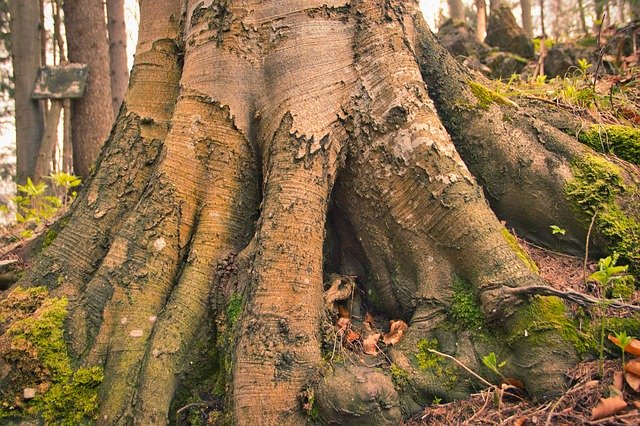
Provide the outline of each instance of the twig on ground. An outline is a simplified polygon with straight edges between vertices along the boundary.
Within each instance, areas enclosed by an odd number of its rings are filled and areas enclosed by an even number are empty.
[[[597,298],[583,293],[571,290],[565,291],[559,290],[548,286],[540,285],[532,285],[534,286],[515,287],[511,287],[507,290],[514,295],[539,295],[556,296],[568,300],[585,307],[602,305],[606,304],[607,308],[622,309],[627,309],[636,312],[640,312],[640,306],[625,303],[617,300]]]
[[[480,376],[454,357],[450,355],[443,353],[433,349],[427,348],[428,351],[437,355],[450,359],[456,363],[484,384],[492,388],[498,388],[496,385],[492,384]]]

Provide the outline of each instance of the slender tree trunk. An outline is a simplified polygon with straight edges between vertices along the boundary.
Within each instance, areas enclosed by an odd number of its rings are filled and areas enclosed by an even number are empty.
[[[40,5],[38,0],[10,0],[9,5],[11,20],[11,32],[13,71],[15,82],[15,103],[17,174],[17,181],[21,183],[25,182],[27,177],[33,176],[40,143],[44,129],[44,106],[42,101],[37,101],[30,99],[37,71],[41,64],[40,57],[41,36]]]
[[[585,36],[589,34],[589,30],[587,26],[586,19],[586,14],[584,4],[584,0],[578,0],[578,8],[580,19],[580,23],[582,31]]]
[[[476,12],[477,16],[476,37],[478,41],[483,42],[485,38],[486,34],[487,26],[487,19],[486,0],[475,0]]]
[[[65,14],[65,25],[70,61],[88,64],[88,75],[86,89],[83,98],[76,100],[72,103],[72,134],[74,173],[84,178],[88,177],[90,170],[100,151],[101,146],[109,133],[113,120],[113,112],[109,71],[109,51],[104,6],[103,0],[66,0],[63,6]]]
[[[531,12],[531,0],[520,0],[521,11],[521,15],[522,19],[523,29],[526,35],[529,39],[533,39],[533,24]]]
[[[502,2],[501,0],[489,0],[489,7],[490,11],[499,6],[503,3]]]
[[[127,41],[126,26],[124,12],[124,0],[106,0],[108,24],[109,46],[111,85],[113,114],[116,116],[122,103],[128,85],[129,75],[127,61]]]
[[[464,10],[464,6],[461,0],[447,0],[449,8],[449,16],[453,19],[461,21],[465,20]]]
[[[544,0],[539,0],[540,18],[540,22],[542,34],[542,41],[544,42],[545,38],[546,40],[547,35],[545,27],[545,16],[544,12],[545,8],[545,4]]]

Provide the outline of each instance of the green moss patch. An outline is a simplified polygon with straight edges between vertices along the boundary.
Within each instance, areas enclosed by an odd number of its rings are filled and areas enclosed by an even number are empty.
[[[47,290],[42,287],[34,287],[26,290],[19,288],[14,289],[0,305],[4,333],[0,337],[0,358],[8,369],[0,385],[3,397],[0,401],[0,418],[14,417],[21,418],[31,418],[41,415],[47,423],[64,424],[78,424],[95,419],[98,408],[98,389],[102,381],[102,371],[99,367],[81,368],[73,371],[64,336],[64,324],[67,314],[67,298],[49,297]],[[12,312],[16,314],[13,318],[7,316]],[[30,390],[31,395],[26,397],[26,390]]]
[[[566,342],[570,342],[579,356],[583,357],[589,353],[593,353],[597,345],[594,338],[579,331],[576,326],[567,315],[566,308],[562,300],[556,297],[545,297],[537,296],[517,309],[512,318],[505,323],[505,333],[497,336],[508,345],[524,343],[529,346],[547,346],[555,344],[550,339],[550,331]]]
[[[619,168],[602,158],[594,155],[587,155],[580,161],[574,162],[571,167],[573,179],[565,185],[565,194],[572,203],[589,218],[596,214],[595,224],[602,235],[608,238],[611,252],[618,252],[623,259],[631,264],[630,266],[636,271],[640,268],[640,224],[634,219],[625,214],[616,202],[616,195],[629,194],[629,190],[624,184]]]
[[[580,132],[578,138],[581,142],[589,146],[599,152],[610,153],[614,154],[618,157],[637,165],[640,165],[640,130],[632,127],[620,125],[594,125],[585,130]]]
[[[453,324],[456,330],[472,330],[476,331],[481,328],[484,322],[484,316],[481,308],[469,283],[456,277],[453,282],[453,296],[451,306],[449,307],[448,314],[449,323]]]
[[[445,358],[429,351],[429,349],[438,350],[439,346],[437,339],[422,339],[418,341],[417,346],[418,351],[415,355],[419,369],[424,372],[433,374],[439,380],[446,386],[452,387],[457,382],[458,378],[455,372],[456,367],[449,361]]]
[[[478,107],[485,110],[489,108],[491,104],[496,104],[508,106],[517,106],[515,103],[504,96],[488,88],[483,85],[473,81],[469,81],[468,85],[471,91],[478,101],[477,106]]]

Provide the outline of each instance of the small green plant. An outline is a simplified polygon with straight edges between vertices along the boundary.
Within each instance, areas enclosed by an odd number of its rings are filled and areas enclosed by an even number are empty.
[[[61,201],[64,208],[66,209],[70,203],[74,200],[77,195],[77,191],[68,192],[72,189],[80,186],[82,182],[80,178],[71,174],[63,172],[59,172],[57,173],[53,173],[48,177],[54,185],[54,190]]]
[[[598,263],[598,270],[588,277],[588,281],[596,282],[600,286],[602,294],[607,295],[613,282],[627,276],[628,265],[616,265],[619,257],[619,253],[615,252],[610,256],[600,259]],[[608,302],[605,302],[600,305],[600,321],[601,325],[600,330],[599,355],[599,367],[600,375],[603,376],[604,372],[604,346],[605,324],[605,312]]]
[[[437,405],[441,404],[442,400],[442,398],[435,396],[434,396],[432,401],[432,405]]]
[[[586,79],[587,77],[587,71],[588,69],[591,65],[587,59],[583,58],[582,58],[577,61],[578,69],[582,78]]]
[[[550,226],[553,235],[558,234],[565,235],[566,231],[566,230],[556,225],[552,225]]]
[[[40,182],[36,184],[28,177],[25,185],[16,185],[18,194],[11,199],[17,205],[16,219],[18,223],[25,223],[29,221],[33,221],[39,223],[44,220],[47,220],[54,216],[61,205],[60,199],[56,196],[46,195],[47,184]]]
[[[624,331],[620,331],[622,332],[614,333],[618,341],[616,344],[621,349],[622,353],[622,362],[623,368],[624,370],[625,362],[625,351],[627,347],[631,342],[633,339],[633,337],[626,335],[628,334]]]
[[[491,353],[483,357],[482,360],[485,366],[488,368],[502,379],[504,380],[505,376],[501,373],[500,369],[506,365],[506,361],[498,363],[497,357],[493,351]]]
[[[10,199],[16,206],[16,222],[19,224],[29,224],[26,229],[21,230],[17,235],[21,238],[29,238],[33,236],[35,227],[43,222],[47,223],[58,215],[61,211],[65,212],[78,193],[71,190],[81,184],[81,180],[77,177],[67,173],[62,172],[51,174],[48,178],[52,183],[51,189],[46,183],[42,182],[34,183],[31,178],[27,178],[27,182],[23,185],[17,184],[17,194]],[[9,212],[8,207],[3,205],[0,210],[5,213]]]

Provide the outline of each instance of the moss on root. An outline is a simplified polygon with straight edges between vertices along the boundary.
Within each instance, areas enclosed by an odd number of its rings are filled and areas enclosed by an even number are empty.
[[[618,195],[629,194],[631,190],[624,184],[619,168],[602,158],[595,155],[586,155],[582,160],[574,162],[571,167],[574,178],[565,185],[565,194],[577,209],[583,212],[589,217],[596,215],[595,223],[599,232],[609,240],[609,249],[619,253],[621,257],[631,264],[632,268],[636,271],[640,268],[640,224],[634,219],[625,214],[615,200]]]
[[[553,335],[557,335],[564,341],[571,344],[579,356],[583,357],[590,353],[595,353],[596,341],[592,336],[580,332],[573,321],[567,315],[566,308],[562,300],[556,297],[536,296],[518,308],[512,318],[505,322],[506,326],[504,333],[495,336],[503,341],[508,346],[523,343],[530,346],[549,346],[559,342],[552,341]]]
[[[640,130],[632,127],[620,125],[594,125],[585,130],[581,131],[578,136],[579,141],[599,152],[610,153],[614,154],[620,158],[640,166]]]
[[[477,331],[484,325],[484,316],[481,308],[472,289],[470,284],[466,281],[459,278],[454,278],[453,285],[453,293],[452,302],[448,310],[448,318],[449,322],[457,331],[464,330],[472,330]]]
[[[438,381],[442,382],[445,387],[452,387],[457,383],[458,377],[456,374],[456,366],[454,365],[448,360],[441,356],[431,352],[430,349],[435,350],[439,350],[439,344],[437,339],[420,339],[416,344],[418,351],[415,355],[419,369],[425,373],[430,373],[434,375]]]
[[[488,88],[481,84],[474,81],[469,81],[468,85],[471,91],[477,100],[477,107],[487,110],[492,104],[496,104],[510,106],[517,106],[515,103],[504,96],[491,89]]]
[[[539,273],[539,269],[535,262],[529,255],[522,247],[515,236],[505,228],[502,229],[502,234],[509,245],[514,251],[521,260],[528,266],[530,270],[536,273]]]
[[[19,287],[10,292],[0,304],[0,321],[3,333],[0,337],[0,358],[8,371],[3,380],[0,405],[0,418],[34,418],[41,416],[47,423],[64,424],[78,424],[95,419],[98,409],[98,390],[103,378],[102,370],[98,367],[78,368],[74,372],[64,337],[64,324],[67,314],[67,298],[49,297],[48,291],[43,287],[34,287],[26,290]]]

